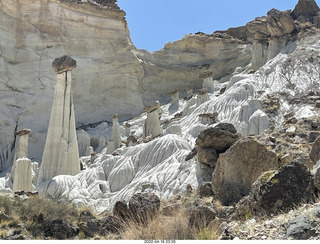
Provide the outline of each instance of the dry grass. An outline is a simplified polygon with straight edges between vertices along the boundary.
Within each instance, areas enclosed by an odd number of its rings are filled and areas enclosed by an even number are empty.
[[[154,219],[150,221],[147,226],[137,224],[132,222],[128,223],[126,230],[121,234],[121,239],[126,240],[185,240],[196,239],[192,229],[188,225],[188,217],[185,213],[181,210],[172,216],[166,216],[160,215]]]

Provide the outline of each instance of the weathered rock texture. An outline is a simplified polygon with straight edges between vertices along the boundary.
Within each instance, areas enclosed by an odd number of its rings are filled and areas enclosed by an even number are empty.
[[[14,163],[14,171],[10,173],[13,174],[13,192],[20,191],[30,192],[33,190],[32,185],[32,164],[30,159],[26,158],[18,158]]]
[[[232,199],[236,202],[243,196],[248,194],[250,192],[251,186],[260,175],[265,171],[278,169],[278,160],[277,156],[274,152],[267,150],[265,146],[252,139],[241,139],[235,143],[232,147],[223,154],[220,154],[214,171],[212,177],[212,188],[215,194],[217,194],[225,204],[231,203],[229,197],[225,197],[225,190],[221,192],[220,188],[227,189],[236,189],[240,198],[238,199]],[[223,186],[227,185],[227,187]]]
[[[253,184],[249,195],[242,199],[237,205],[235,215],[240,218],[244,219],[249,217],[250,219],[255,215],[264,215],[279,214],[281,211],[286,212],[290,211],[294,207],[299,206],[299,204],[305,203],[310,201],[314,198],[316,191],[310,171],[302,164],[298,162],[293,162],[282,167],[277,171],[268,171],[261,175]]]
[[[304,17],[310,18],[316,15],[320,10],[315,0],[299,0],[299,1],[295,8],[292,12],[291,14],[293,18],[297,19],[301,16],[306,16]]]
[[[214,127],[205,130],[201,132],[196,140],[196,146],[195,150],[197,155],[197,160],[200,172],[201,177],[206,181],[211,181],[213,172],[216,166],[217,161],[220,153],[224,152],[232,146],[241,136],[237,132],[233,125],[225,123],[220,123]]]
[[[185,36],[182,40],[167,44],[163,49],[157,52],[151,52],[136,49],[131,41],[124,13],[113,1],[89,1],[45,0],[39,1],[27,0],[23,1],[9,0],[0,2],[0,15],[1,19],[0,36],[1,55],[0,60],[1,115],[0,122],[1,135],[0,140],[0,171],[10,166],[13,160],[12,145],[14,141],[13,133],[17,125],[21,128],[29,127],[33,132],[33,137],[30,141],[30,157],[37,161],[41,161],[52,101],[55,77],[49,68],[54,58],[66,53],[76,59],[78,68],[74,75],[74,100],[76,104],[76,125],[93,123],[101,121],[117,112],[124,120],[141,113],[145,105],[157,100],[168,102],[168,93],[173,89],[167,83],[174,84],[174,88],[180,91],[191,85],[196,89],[202,88],[198,74],[206,70],[211,70],[213,79],[217,79],[232,74],[237,67],[243,67],[250,63],[251,55],[251,46],[246,42],[232,38],[225,38],[218,35],[208,35],[198,34]]]
[[[53,67],[57,74],[57,78],[51,114],[44,151],[39,173],[38,184],[50,179],[58,175],[77,175],[80,171],[78,145],[76,133],[73,99],[71,88],[72,82],[71,71],[76,65],[75,60],[68,56],[64,56],[53,61]]]
[[[32,191],[32,164],[30,159],[28,159],[28,145],[29,133],[32,131],[29,129],[24,129],[16,132],[15,131],[15,135],[19,138],[17,138],[18,144],[16,148],[13,165],[10,174],[9,180],[12,185],[12,189],[14,192],[18,191],[22,191],[28,192]]]

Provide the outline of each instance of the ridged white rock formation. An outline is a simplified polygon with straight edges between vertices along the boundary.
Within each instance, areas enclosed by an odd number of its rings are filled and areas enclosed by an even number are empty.
[[[145,121],[144,126],[143,137],[145,138],[151,135],[153,139],[161,134],[162,134],[162,130],[160,122],[159,113],[159,109],[160,109],[158,101],[153,104],[154,105],[148,106],[144,109],[147,114],[147,117]]]
[[[192,148],[186,140],[176,135],[167,135],[147,143],[125,148],[124,154],[119,156],[99,155],[95,162],[95,167],[91,167],[75,176],[58,176],[46,182],[39,187],[39,194],[43,197],[52,197],[58,199],[64,198],[78,206],[84,206],[91,205],[98,213],[107,210],[111,210],[116,201],[123,200],[127,201],[137,192],[141,191],[150,192],[155,192],[160,198],[167,199],[178,193],[184,193],[188,184],[191,184],[193,188],[197,187],[196,169],[195,158],[187,162],[184,160]],[[144,189],[146,185],[148,185],[148,189]]]
[[[52,64],[53,68],[56,73],[56,82],[53,105],[52,106],[51,115],[42,161],[39,173],[38,184],[50,179],[58,175],[77,175],[80,171],[78,144],[76,134],[74,109],[71,88],[72,79],[71,74],[71,70],[76,67],[76,61],[68,56],[62,56],[62,57],[55,59]]]
[[[188,116],[189,115],[197,108],[202,104],[210,100],[210,96],[208,94],[208,90],[207,88],[203,88],[203,89],[198,90],[197,95],[196,97],[191,98],[183,110],[182,117]]]

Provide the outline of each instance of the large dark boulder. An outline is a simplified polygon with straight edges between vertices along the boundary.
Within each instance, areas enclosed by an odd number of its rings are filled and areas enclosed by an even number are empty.
[[[201,132],[196,140],[196,147],[201,148],[209,148],[213,149],[218,153],[223,153],[229,148],[241,137],[237,132],[233,125],[225,123],[221,123],[216,126],[212,128],[207,129]]]
[[[198,186],[198,187],[197,191],[199,196],[202,197],[209,197],[214,195],[213,190],[212,192],[211,182],[204,182],[202,183]]]
[[[198,207],[193,207],[190,212],[189,219],[189,225],[190,227],[194,227],[199,229],[206,228],[210,223],[212,221],[216,218],[217,214],[215,210],[210,207],[206,206],[196,206]]]
[[[158,215],[160,208],[160,201],[159,197],[154,194],[144,193],[145,194],[139,193],[138,193],[133,196],[129,202],[129,209],[130,215],[133,219],[135,222],[146,224],[150,220],[151,220]]]
[[[249,195],[240,200],[236,207],[236,217],[243,219],[251,218],[255,215],[265,215],[278,214],[282,212],[288,212],[297,206],[303,203],[307,203],[313,200],[314,196],[318,193],[314,185],[312,176],[310,172],[302,162],[293,162],[292,163],[285,165],[278,170],[280,171],[268,171],[261,175],[253,184]]]
[[[54,70],[57,74],[62,73],[67,71],[71,71],[73,69],[77,67],[76,61],[69,56],[67,55],[65,55],[55,59],[52,64],[52,66]]]
[[[57,219],[51,222],[47,222],[44,226],[44,233],[46,237],[48,237],[60,240],[65,240],[74,238],[78,233],[77,232],[76,228],[73,227],[67,223],[60,219]]]
[[[317,161],[319,161],[320,159],[320,137],[318,137],[314,142],[312,146],[311,151],[310,150],[309,156],[313,164],[316,165]]]
[[[109,216],[100,220],[100,222],[101,234],[104,235],[108,233],[118,234],[123,230],[125,226],[124,223],[119,217],[115,216]]]
[[[229,149],[224,154],[220,154],[219,158],[212,176],[212,187],[213,191],[222,202],[228,205],[232,203],[235,203],[250,192],[251,186],[260,175],[265,171],[278,169],[278,160],[277,156],[274,152],[270,151],[263,145],[252,139],[248,138],[246,139],[242,139],[238,141]]]
[[[119,201],[115,203],[113,210],[113,214],[124,220],[128,219],[130,216],[129,209],[126,202],[124,201]]]

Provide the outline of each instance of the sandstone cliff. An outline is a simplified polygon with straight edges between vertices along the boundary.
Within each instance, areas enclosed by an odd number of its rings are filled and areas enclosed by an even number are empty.
[[[53,96],[55,75],[51,68],[51,63],[55,58],[66,54],[71,56],[77,61],[78,67],[74,71],[74,101],[77,126],[106,120],[116,113],[123,119],[142,113],[144,106],[158,99],[162,102],[171,98],[166,94],[174,88],[183,92],[190,84],[195,88],[201,88],[199,74],[210,67],[214,72],[214,77],[218,79],[233,72],[236,67],[250,64],[250,45],[235,39],[226,39],[210,35],[190,35],[175,43],[167,44],[165,48],[154,53],[136,49],[131,41],[125,18],[125,12],[119,9],[114,0],[101,1],[43,0],[39,1],[27,0],[0,0],[1,25],[0,30],[0,86],[1,90],[0,111],[2,115],[0,121],[0,171],[12,164],[12,156],[15,140],[13,132],[18,128],[30,127],[33,132],[30,138],[30,157],[41,160]]]

